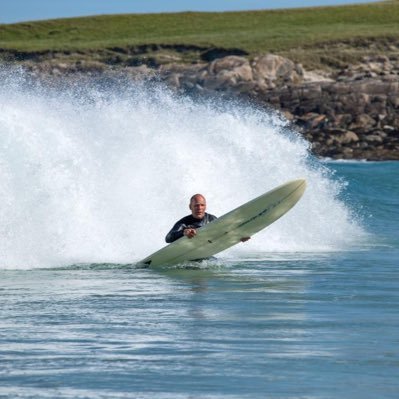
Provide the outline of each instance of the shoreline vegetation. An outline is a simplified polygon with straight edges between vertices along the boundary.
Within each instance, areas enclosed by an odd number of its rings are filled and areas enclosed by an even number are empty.
[[[0,65],[21,67],[34,76],[47,81],[76,80],[83,77],[124,75],[134,80],[159,80],[178,92],[209,96],[215,94],[248,99],[263,107],[280,111],[310,143],[312,151],[316,156],[337,159],[399,160],[399,0],[356,5],[259,11],[211,13],[135,14],[63,19],[0,25]]]

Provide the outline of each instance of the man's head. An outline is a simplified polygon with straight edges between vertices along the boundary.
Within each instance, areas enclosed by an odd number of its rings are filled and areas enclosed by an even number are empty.
[[[204,196],[200,194],[196,194],[191,197],[189,207],[192,213],[192,216],[197,219],[201,219],[204,218],[206,209],[206,200]]]

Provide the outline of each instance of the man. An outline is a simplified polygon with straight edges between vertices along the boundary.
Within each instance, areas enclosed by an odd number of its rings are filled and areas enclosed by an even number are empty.
[[[193,238],[197,233],[197,229],[216,219],[216,216],[206,213],[206,200],[204,196],[200,194],[196,194],[191,197],[189,205],[189,209],[191,210],[191,214],[181,219],[175,224],[167,235],[165,239],[167,243],[171,243],[184,236],[186,236],[189,238]]]
[[[165,238],[166,242],[169,243],[173,242],[182,237],[186,236],[191,239],[197,234],[197,229],[202,227],[208,223],[218,218],[216,216],[206,213],[206,200],[204,196],[200,194],[196,194],[191,197],[189,205],[189,209],[191,210],[191,215],[186,216],[178,221],[172,228]],[[244,237],[240,240],[244,242],[250,239],[250,237]]]

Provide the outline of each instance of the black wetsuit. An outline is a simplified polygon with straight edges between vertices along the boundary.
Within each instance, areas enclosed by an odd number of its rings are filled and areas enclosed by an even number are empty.
[[[180,238],[184,235],[184,229],[191,228],[197,229],[202,227],[213,220],[217,219],[217,217],[211,214],[205,213],[204,219],[196,219],[191,214],[181,219],[177,222],[166,236],[165,239],[166,242],[169,243],[173,242]]]

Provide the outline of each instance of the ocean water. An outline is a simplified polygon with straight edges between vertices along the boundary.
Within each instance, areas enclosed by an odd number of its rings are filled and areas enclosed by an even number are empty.
[[[197,100],[177,95],[160,86],[133,85],[121,80],[86,81],[60,87],[44,87],[20,72],[3,68],[0,76],[0,398],[363,398],[398,398],[399,386],[399,178],[399,162],[322,162],[309,155],[307,144],[275,113],[257,109],[254,105],[217,99]],[[303,198],[288,214],[249,241],[220,254],[216,261],[156,270],[139,267],[136,262],[164,245],[163,237],[177,219],[189,213],[188,198],[198,191],[207,196],[209,212],[219,215],[290,179],[306,177],[309,186]]]

